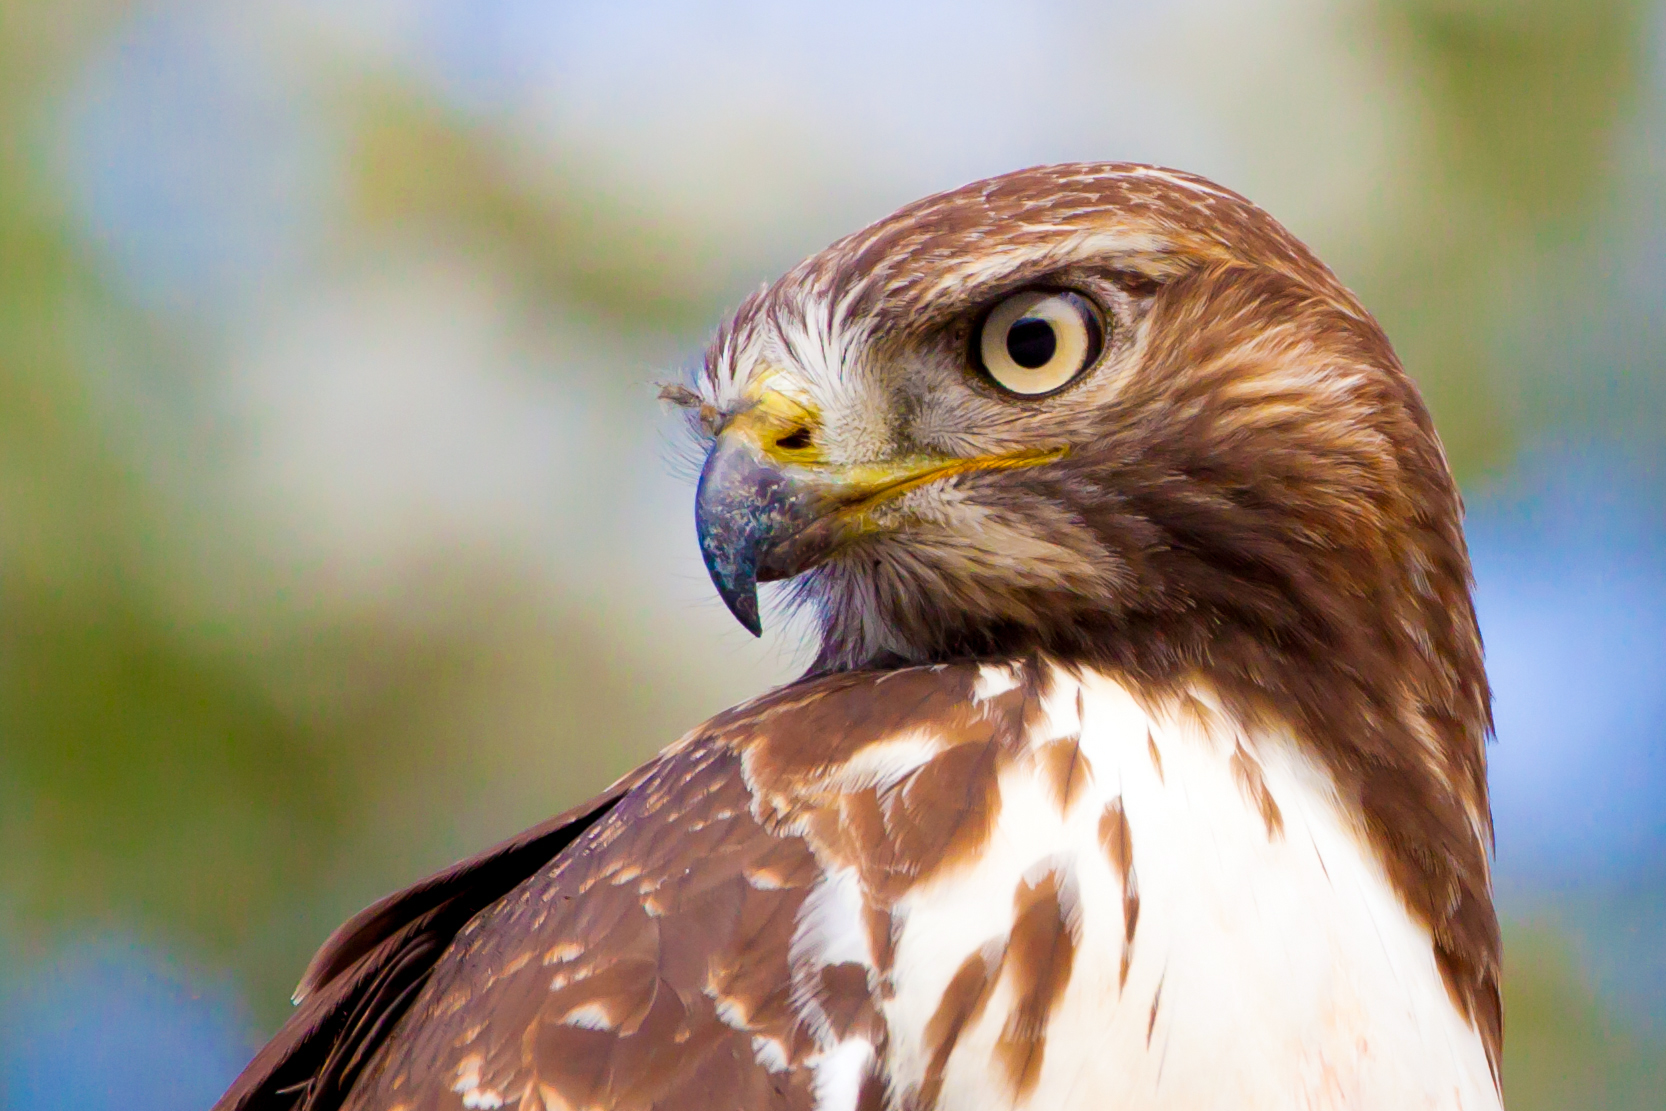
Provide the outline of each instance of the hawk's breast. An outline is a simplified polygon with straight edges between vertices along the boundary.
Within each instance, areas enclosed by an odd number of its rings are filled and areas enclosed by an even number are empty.
[[[1408,912],[1329,778],[1290,738],[1237,724],[1201,689],[1153,704],[1108,677],[1030,662],[838,674],[796,684],[718,718],[669,750],[608,814],[537,875],[474,919],[457,938],[348,1103],[356,1111],[648,1111],[1088,1109],[1498,1108],[1484,1043],[1446,991],[1427,929]]]
[[[1451,1001],[1435,962],[1428,932],[1408,914],[1321,770],[1286,739],[1244,730],[1198,691],[1163,710],[1148,708],[1106,677],[984,667],[968,709],[1018,719],[1012,750],[988,755],[981,777],[926,772],[959,746],[988,744],[951,715],[940,735],[915,722],[806,778],[801,818],[825,868],[802,910],[791,952],[796,978],[808,984],[825,968],[860,964],[879,998],[883,1045],[861,1033],[830,1041],[821,1069],[828,1111],[855,1108],[861,1071],[872,1059],[891,1102],[915,1108],[1483,1108],[1499,1106],[1482,1041]],[[859,795],[896,796],[886,827],[904,828],[914,812],[936,815],[939,839],[964,841],[947,861],[932,846],[816,834],[803,816],[830,808],[860,814]],[[822,793],[841,786],[846,798],[830,802]],[[760,783],[766,799],[784,786]],[[1015,711],[1027,692],[1039,703]]]

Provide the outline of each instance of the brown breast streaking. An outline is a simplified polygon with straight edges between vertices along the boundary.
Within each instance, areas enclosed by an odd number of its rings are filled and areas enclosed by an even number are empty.
[[[1481,1035],[1450,1001],[1427,932],[1398,900],[1365,841],[1345,827],[1319,769],[1290,746],[1231,724],[1195,700],[1147,707],[1120,684],[1037,661],[840,674],[795,685],[721,718],[679,743],[606,815],[546,867],[463,929],[344,1106],[360,1111],[790,1108],[844,1111],[1096,1106],[1112,1093],[1128,1108],[1233,1107],[1486,1107],[1490,1084]],[[1254,1027],[1223,1043],[1221,1025],[1252,1014]]]

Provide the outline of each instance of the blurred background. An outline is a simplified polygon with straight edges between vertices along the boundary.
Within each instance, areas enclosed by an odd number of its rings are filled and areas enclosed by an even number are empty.
[[[561,4],[547,0],[0,1],[0,1107],[204,1109],[287,1014],[289,989],[328,929],[370,900],[577,801],[714,711],[790,677],[807,659],[791,626],[753,642],[713,599],[693,541],[690,482],[653,383],[679,375],[729,305],[800,257],[916,196],[1031,163],[1112,157],[1200,171],[1256,199],[1318,250],[1379,315],[1427,395],[1465,489],[1499,721],[1492,770],[1508,960],[1506,1082],[1512,1108],[1662,1108],[1666,1086],[1666,4],[1658,0],[1293,0],[996,4],[988,0]]]

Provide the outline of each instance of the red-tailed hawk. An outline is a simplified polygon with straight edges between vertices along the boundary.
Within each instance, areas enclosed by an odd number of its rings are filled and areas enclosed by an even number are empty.
[[[220,1111],[529,1111],[1180,1108],[1498,1108],[1499,938],[1490,892],[1484,744],[1490,712],[1456,489],[1426,410],[1370,314],[1301,243],[1245,199],[1195,176],[1143,166],[1098,163],[1027,170],[925,199],[828,248],[746,302],[713,341],[695,384],[670,390],[709,445],[696,502],[700,541],[716,586],[740,621],[757,630],[756,582],[783,579],[820,622],[820,651],[808,676],[703,724],[594,801],[365,911],[330,938],[301,983],[298,1012],[219,1103]]]

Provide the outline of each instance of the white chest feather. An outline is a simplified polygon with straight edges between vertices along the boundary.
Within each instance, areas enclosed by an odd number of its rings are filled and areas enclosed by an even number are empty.
[[[1091,676],[1080,682],[1060,674],[1027,741],[1027,756],[1002,769],[994,828],[974,861],[913,888],[893,907],[894,956],[883,1013],[889,1036],[882,1066],[890,1092],[906,1106],[976,1111],[1025,1107],[1050,1109],[1486,1109],[1500,1106],[1481,1039],[1452,1002],[1435,962],[1428,931],[1408,914],[1362,837],[1341,812],[1326,774],[1284,738],[1252,735],[1205,707],[1166,720],[1151,716],[1119,684]],[[794,949],[824,949],[823,959],[862,959],[851,913],[833,877],[806,908]],[[823,1062],[822,1107],[837,1111],[855,1106],[855,1082],[873,1046],[849,1045]],[[905,742],[875,757],[877,776],[886,760],[909,763]],[[985,671],[986,693],[999,693],[1005,673]]]

